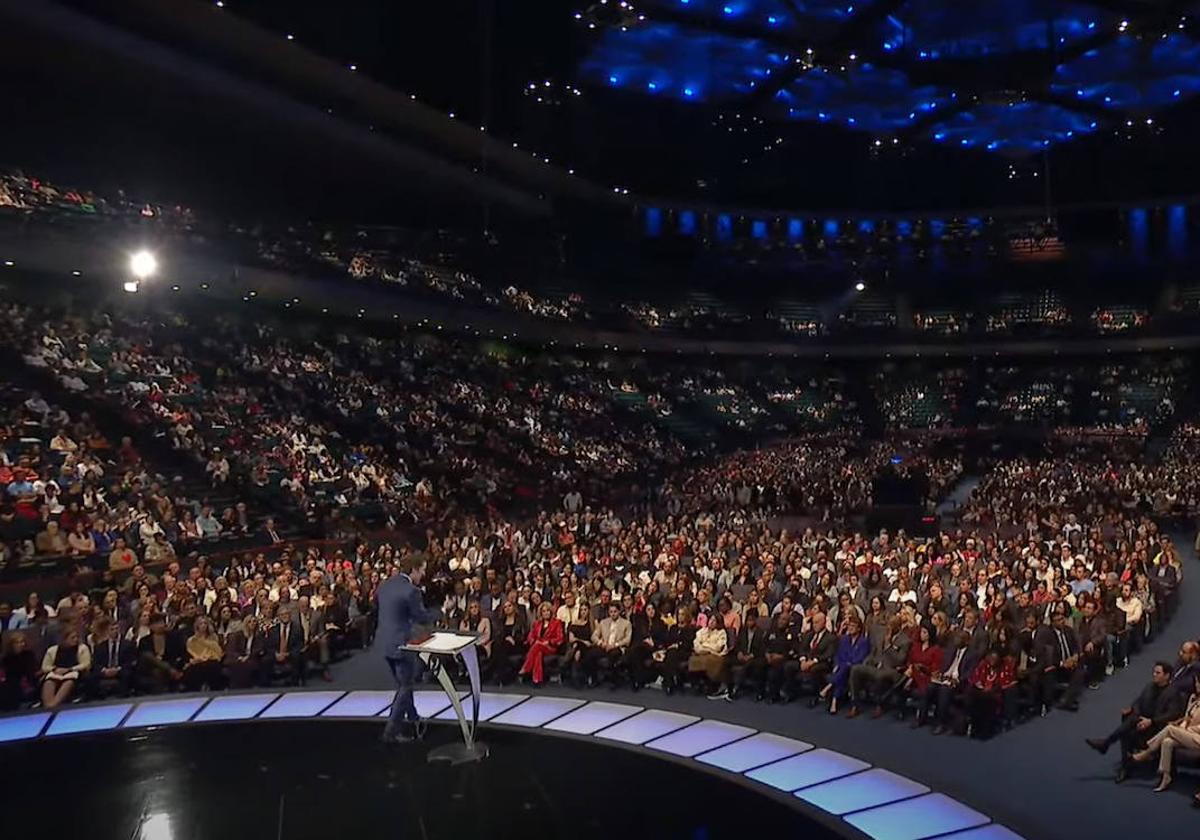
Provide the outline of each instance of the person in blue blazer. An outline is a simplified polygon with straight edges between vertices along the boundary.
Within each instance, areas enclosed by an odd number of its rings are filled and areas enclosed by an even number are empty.
[[[378,622],[376,642],[386,661],[396,683],[397,690],[383,737],[385,743],[394,743],[412,740],[418,735],[417,726],[418,717],[413,696],[413,687],[421,665],[418,654],[401,650],[420,633],[419,626],[430,627],[436,618],[436,613],[425,606],[420,586],[427,563],[425,554],[415,553],[399,560],[400,571],[383,582],[377,591],[378,609]]]
[[[828,683],[819,695],[822,699],[829,698],[829,712],[837,715],[838,701],[846,695],[850,672],[853,666],[862,663],[867,658],[871,646],[869,637],[864,633],[863,624],[855,613],[846,620],[845,631],[839,638],[833,669],[828,678]]]

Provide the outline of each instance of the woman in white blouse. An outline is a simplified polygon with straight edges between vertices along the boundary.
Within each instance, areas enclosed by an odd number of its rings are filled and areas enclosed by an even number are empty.
[[[72,626],[64,632],[60,642],[48,648],[42,662],[43,679],[42,690],[42,703],[45,709],[52,709],[66,702],[74,692],[80,676],[87,671],[91,663],[90,649],[81,642],[79,630]]]

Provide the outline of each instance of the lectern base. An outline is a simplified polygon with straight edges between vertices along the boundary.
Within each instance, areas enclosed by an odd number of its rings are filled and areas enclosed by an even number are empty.
[[[471,746],[461,743],[451,743],[434,748],[428,753],[428,762],[446,762],[452,765],[456,765],[471,762],[477,762],[487,757],[488,753],[488,748],[486,744],[477,742]]]

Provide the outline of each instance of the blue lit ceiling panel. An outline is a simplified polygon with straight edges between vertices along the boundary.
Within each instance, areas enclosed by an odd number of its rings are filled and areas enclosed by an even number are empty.
[[[1042,50],[1052,45],[1067,46],[1093,35],[1105,26],[1111,16],[1084,4],[1049,0],[907,0],[894,14],[887,16],[883,26],[883,47],[884,51],[902,53],[917,60],[969,59],[1028,50]]]
[[[1185,35],[1174,33],[1163,39],[1140,41],[1130,36],[1123,36],[1110,43],[1089,51],[1072,62],[1058,66],[1051,88],[1055,93],[1091,103],[1121,109],[1135,109],[1167,106],[1200,93],[1200,44]]]
[[[687,101],[725,101],[749,94],[787,61],[787,57],[760,41],[695,30],[668,23],[649,23],[626,31],[608,30],[581,69],[585,77],[598,84]]]
[[[802,73],[793,83],[778,92],[776,99],[790,118],[835,124],[870,132],[892,132],[907,126],[926,114],[950,104],[955,94],[930,86],[913,89],[903,72],[862,64],[844,73],[827,71],[819,68]]]
[[[1094,118],[1051,104],[1030,101],[1008,104],[991,103],[980,105],[951,117],[930,129],[928,137],[936,142],[963,147],[1016,154],[1030,153],[1096,130],[1097,124]]]
[[[777,29],[783,32],[797,32],[806,24],[816,22],[839,23],[870,7],[877,0],[652,0],[646,5],[670,10],[706,22],[728,21],[742,25],[760,26],[765,30]]]
[[[800,13],[809,17],[841,21],[845,20],[874,5],[877,0],[791,0],[790,5],[795,6]]]

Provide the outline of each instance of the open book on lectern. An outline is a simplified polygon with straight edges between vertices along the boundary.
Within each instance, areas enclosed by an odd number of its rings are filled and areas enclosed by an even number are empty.
[[[447,654],[456,653],[476,643],[478,638],[476,634],[471,634],[448,631],[435,631],[428,637],[419,642],[414,642],[406,646],[406,649],[422,652]]]

